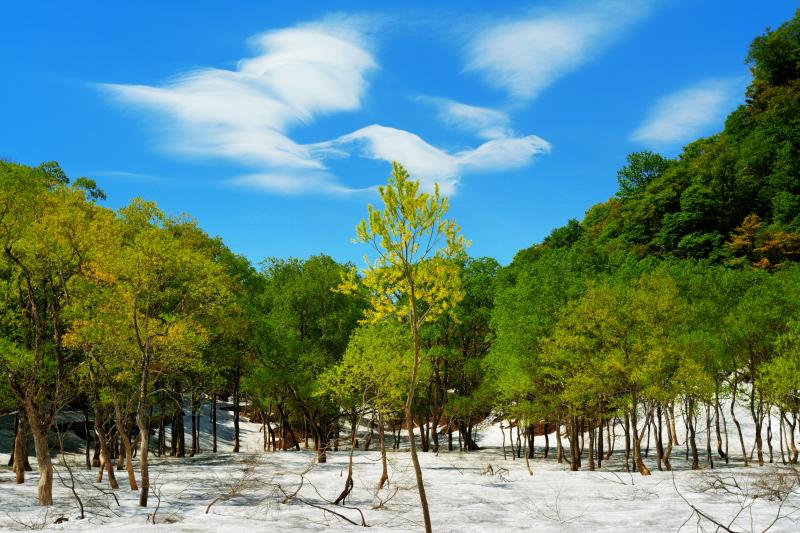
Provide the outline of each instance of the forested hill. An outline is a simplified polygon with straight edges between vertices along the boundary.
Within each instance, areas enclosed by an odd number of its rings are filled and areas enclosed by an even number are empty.
[[[687,145],[675,160],[647,151],[630,154],[626,165],[618,173],[619,190],[613,198],[589,208],[582,222],[571,220],[566,226],[556,229],[541,243],[518,253],[515,263],[538,256],[549,249],[577,246],[596,255],[632,254],[636,257],[703,259],[731,266],[774,269],[800,257],[800,16],[800,10],[794,17],[775,30],[753,40],[746,60],[752,72],[752,81],[744,96],[744,103],[728,116],[722,132]]]

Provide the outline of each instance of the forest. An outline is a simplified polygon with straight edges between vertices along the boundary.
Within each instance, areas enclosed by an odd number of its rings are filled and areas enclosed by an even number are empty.
[[[138,491],[138,505],[152,508],[158,459],[197,457],[198,464],[218,453],[240,453],[240,423],[260,424],[264,451],[276,455],[309,449],[320,466],[336,455],[348,463],[335,504],[344,505],[354,487],[353,450],[379,449],[381,464],[373,476],[379,493],[389,479],[387,456],[407,450],[413,467],[415,493],[426,531],[432,529],[420,456],[452,454],[455,463],[482,448],[477,435],[488,423],[498,425],[504,442],[496,460],[514,456],[534,478],[539,465],[553,463],[572,471],[607,471],[648,476],[657,471],[797,465],[800,401],[800,11],[793,19],[753,40],[746,60],[753,76],[742,101],[718,134],[689,143],[675,159],[647,151],[631,153],[617,175],[618,193],[516,255],[507,267],[488,257],[469,257],[469,238],[447,214],[449,201],[437,191],[425,191],[399,161],[352,236],[369,258],[366,265],[341,264],[323,253],[307,258],[268,258],[255,265],[206,233],[190,215],[170,215],[143,198],[115,211],[103,206],[107,196],[90,178],[69,179],[55,161],[34,167],[0,160],[0,416],[14,431],[0,445],[9,458],[0,467],[21,485],[36,467],[38,505],[54,505],[54,484],[63,483],[64,431],[73,431],[86,443],[73,452],[109,489]],[[233,426],[232,447],[217,438],[219,406],[228,407]],[[201,447],[201,426],[209,425],[210,447]]]

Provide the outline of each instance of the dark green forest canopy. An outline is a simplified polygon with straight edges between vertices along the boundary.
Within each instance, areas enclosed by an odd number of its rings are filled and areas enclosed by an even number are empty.
[[[556,229],[540,244],[518,253],[515,264],[552,248],[591,247],[603,254],[630,253],[637,257],[705,259],[715,263],[773,269],[800,258],[800,20],[797,16],[778,28],[754,39],[746,60],[754,77],[743,102],[727,119],[722,132],[687,145],[676,159],[670,159],[648,152],[630,153],[626,166],[618,172],[620,192],[608,201],[591,207],[582,222],[570,221],[566,226]]]

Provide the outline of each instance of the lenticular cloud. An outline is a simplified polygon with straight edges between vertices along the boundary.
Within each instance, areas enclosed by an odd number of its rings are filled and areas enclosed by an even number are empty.
[[[175,80],[161,86],[106,84],[101,86],[124,104],[144,107],[154,112],[166,129],[168,148],[185,154],[223,157],[260,166],[269,174],[290,175],[299,171],[324,170],[322,162],[313,157],[309,148],[293,141],[285,132],[294,125],[311,123],[318,114],[358,110],[367,85],[366,74],[376,66],[374,58],[363,46],[359,34],[347,26],[318,24],[264,33],[251,40],[259,54],[239,61],[236,70],[210,68],[200,69],[178,76]],[[282,189],[293,189],[292,179],[269,182],[278,183]]]

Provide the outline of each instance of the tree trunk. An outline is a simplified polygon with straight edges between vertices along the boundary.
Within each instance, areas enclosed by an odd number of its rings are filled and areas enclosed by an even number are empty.
[[[656,417],[651,417],[651,425],[655,436],[656,450],[657,468],[659,471],[663,470],[662,462],[663,458],[662,424],[662,414],[661,405],[658,405],[656,409]]]
[[[194,457],[195,454],[198,447],[197,438],[197,430],[196,407],[196,393],[192,391],[191,398],[191,414],[190,412],[191,420],[191,437],[192,441],[191,444],[190,457]]]
[[[749,461],[743,437],[741,426],[735,414],[736,396],[738,384],[735,380],[732,387],[732,398],[730,408],[730,412],[735,426],[736,426],[742,451],[742,455],[744,466],[749,466]]]
[[[696,438],[694,408],[694,399],[690,397],[687,401],[687,411],[686,416],[689,435],[689,441],[692,461],[690,466],[694,470],[699,470],[699,460],[696,443]]]
[[[672,432],[675,426],[672,423],[672,415],[674,415],[674,411],[672,408],[672,404],[670,404],[670,408],[665,411],[667,436],[667,445],[662,454],[662,460],[667,471],[671,471],[672,467],[669,459],[672,452],[673,444],[676,440]]]
[[[581,464],[581,453],[579,444],[578,427],[578,420],[577,416],[572,416],[570,420],[569,435],[570,469],[572,471],[579,471]]]
[[[641,475],[650,475],[650,471],[644,463],[642,459],[641,448],[641,435],[638,428],[638,411],[636,398],[634,397],[632,404],[631,415],[631,425],[633,437],[633,446],[634,460],[637,468]],[[645,425],[649,424],[646,416],[645,421]]]
[[[381,457],[382,472],[377,484],[376,492],[380,491],[388,481],[388,470],[385,441],[385,434],[383,413],[380,413],[379,418],[379,433]]]
[[[602,417],[598,417],[597,422],[598,437],[597,438],[597,465],[598,469],[602,467],[602,463],[604,454],[603,431],[603,422]]]
[[[111,461],[108,444],[108,437],[103,428],[102,421],[103,420],[100,414],[100,409],[96,398],[94,408],[94,429],[100,449],[100,457],[99,468],[97,478],[98,483],[102,481],[104,467],[107,473],[110,486],[113,489],[118,489],[119,487]]]
[[[34,440],[38,465],[39,476],[38,491],[38,501],[40,506],[48,506],[52,505],[53,466],[49,451],[49,444],[48,440],[49,426],[44,427],[41,419],[39,418],[38,413],[30,398],[26,398],[24,406],[27,421]]]
[[[630,436],[630,421],[629,417],[627,413],[624,414],[625,419],[624,423],[625,443],[625,468],[626,472],[631,472],[630,465],[631,441]]]
[[[548,458],[549,454],[549,437],[548,426],[547,422],[544,422],[543,426],[543,430],[545,441],[545,443],[544,458]]]
[[[415,306],[415,298],[412,287],[411,299],[412,307],[411,315],[412,337],[414,354],[414,358],[411,377],[407,399],[405,405],[405,413],[407,424],[407,429],[410,445],[411,458],[414,469],[426,533],[432,533],[432,528],[431,521],[421,468],[417,454],[413,425],[413,416],[412,409],[420,360],[419,334]]]
[[[218,453],[217,440],[217,397],[216,393],[212,393],[211,398],[211,419],[212,441],[212,453]]]
[[[86,438],[85,453],[85,464],[87,469],[91,469],[90,451],[90,447],[91,434],[89,428],[89,422],[88,403],[85,397],[82,405],[82,409],[84,416],[84,434]]]
[[[363,450],[368,452],[373,438],[376,415],[375,410],[372,410],[372,414],[369,423],[367,436],[365,437],[364,442]]]
[[[351,435],[348,462],[348,474],[345,482],[345,486],[343,490],[334,502],[334,505],[344,504],[347,498],[351,492],[354,484],[353,479],[353,454],[356,446],[357,424],[358,417],[356,415],[351,421]]]
[[[24,416],[17,412],[15,419],[15,425],[14,444],[12,452],[12,463],[15,474],[15,480],[17,484],[23,484],[25,480],[25,464],[28,453],[27,441],[28,437],[27,425]]]
[[[715,429],[717,444],[717,452],[720,458],[725,460],[727,465],[728,460],[727,455],[723,450],[722,443],[722,439],[720,423],[720,417],[722,413],[722,410],[720,406],[719,393],[719,385],[717,383],[715,393]]]
[[[709,468],[713,469],[714,467],[712,451],[711,442],[711,424],[710,405],[706,404],[706,443],[707,461]]]
[[[240,392],[240,378],[241,370],[238,358],[236,362],[234,381],[233,401],[234,421],[234,435],[233,452],[237,454],[240,450],[240,429],[239,425],[240,409],[240,400],[239,396]]]
[[[779,445],[781,456],[782,464],[786,466],[786,458],[784,445],[785,437],[784,412],[781,408],[779,411]],[[788,448],[788,441],[787,446]]]
[[[769,453],[769,462],[772,463],[774,462],[773,457],[772,434],[771,417],[771,412],[772,406],[768,404],[767,407],[767,442]]]
[[[672,444],[676,446],[679,445],[678,437],[677,436],[676,421],[674,409],[674,400],[669,405],[669,415],[671,434],[673,439]]]
[[[125,465],[131,491],[135,491],[138,490],[138,486],[136,482],[134,469],[132,459],[132,444],[126,431],[122,431],[120,434],[124,448],[125,460]]]
[[[563,449],[563,445],[561,440],[560,421],[556,426],[555,436],[556,438],[556,459],[559,464],[563,463],[563,458],[564,454]]]

